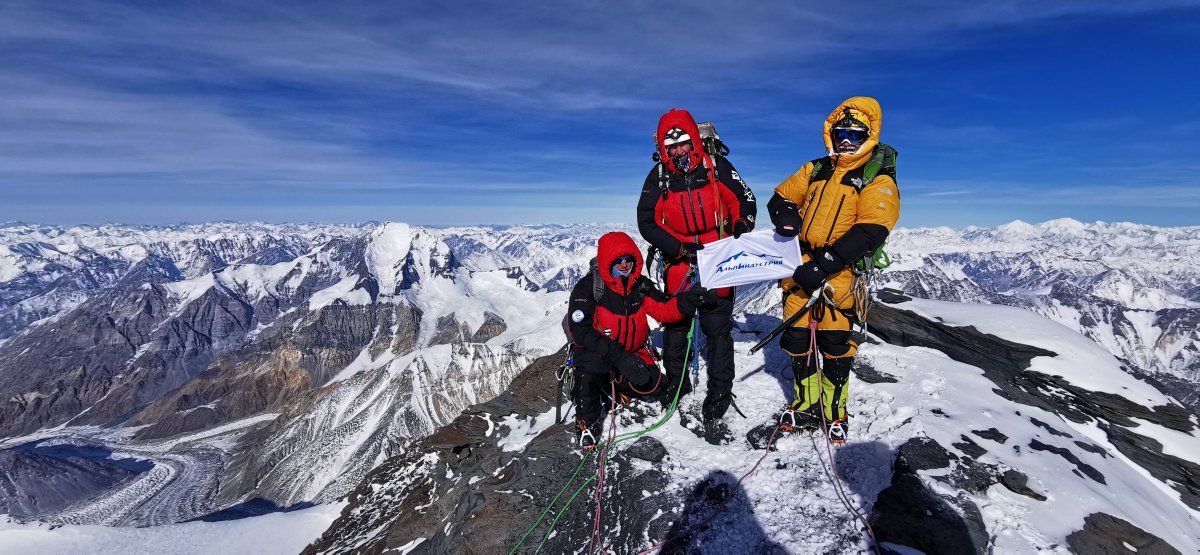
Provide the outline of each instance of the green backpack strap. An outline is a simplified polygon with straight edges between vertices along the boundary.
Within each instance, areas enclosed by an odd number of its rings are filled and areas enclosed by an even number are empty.
[[[862,182],[864,187],[880,175],[886,175],[896,181],[896,159],[899,153],[894,148],[887,144],[879,143],[876,148],[871,158],[865,166],[862,178]],[[855,269],[860,273],[885,269],[891,265],[892,261],[885,249],[886,244],[881,246],[855,263]]]
[[[833,174],[833,166],[831,158],[827,156],[809,162],[813,165],[809,180],[809,184],[819,181],[828,180]]]
[[[864,186],[870,183],[880,174],[890,176],[894,181],[896,177],[896,160],[898,153],[894,148],[887,144],[879,143],[876,147],[874,152],[871,158],[865,166],[863,174],[863,182]]]

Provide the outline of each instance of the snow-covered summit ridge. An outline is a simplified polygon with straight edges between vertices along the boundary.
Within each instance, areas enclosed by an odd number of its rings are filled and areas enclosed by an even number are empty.
[[[363,243],[364,267],[336,267],[341,283],[312,300],[314,305],[339,301],[355,304],[386,300],[413,287],[444,283],[459,266],[477,274],[503,270],[530,289],[565,290],[581,275],[599,236],[616,228],[638,237],[635,226],[611,224],[425,227],[396,223],[350,225],[221,223],[155,227],[11,225],[0,227],[0,341],[35,321],[51,317],[111,287],[132,272],[150,272],[169,282],[196,279],[223,268],[227,276],[216,275],[220,286],[231,280],[260,290],[255,295],[276,295],[275,284],[291,284],[314,268],[331,268],[331,253],[317,248],[336,240]],[[992,228],[897,228],[887,246],[895,264],[883,274],[884,283],[921,297],[1020,306],[1038,312],[1081,332],[1142,369],[1196,378],[1200,373],[1200,340],[1192,331],[1200,321],[1200,227],[1169,227],[1059,219],[1035,224],[1019,221]],[[447,299],[455,292],[444,287]]]

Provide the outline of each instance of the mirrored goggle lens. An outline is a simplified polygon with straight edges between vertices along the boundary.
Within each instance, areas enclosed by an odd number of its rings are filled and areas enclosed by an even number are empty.
[[[869,131],[857,129],[835,128],[833,134],[835,142],[848,141],[852,143],[859,143],[865,141],[869,135]]]
[[[613,263],[617,265],[627,264],[631,264],[635,262],[635,257],[631,255],[627,255],[617,258]]]

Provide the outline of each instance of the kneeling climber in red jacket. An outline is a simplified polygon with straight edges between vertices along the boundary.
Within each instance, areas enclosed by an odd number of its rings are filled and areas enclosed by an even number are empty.
[[[651,281],[641,275],[643,259],[634,241],[624,232],[609,232],[598,240],[598,256],[591,270],[574,287],[570,296],[566,326],[574,350],[575,378],[576,421],[580,431],[580,446],[586,450],[595,446],[603,425],[602,414],[613,406],[613,396],[648,395],[656,392],[661,385],[662,375],[647,345],[650,329],[647,315],[660,322],[677,322],[694,313],[698,306],[710,302],[710,293],[702,287],[695,287],[676,297],[669,296],[657,290]]]

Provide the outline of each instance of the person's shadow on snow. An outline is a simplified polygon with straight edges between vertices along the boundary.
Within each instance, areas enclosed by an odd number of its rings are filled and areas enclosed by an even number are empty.
[[[926,553],[980,553],[979,545],[986,545],[986,534],[982,530],[973,537],[971,527],[958,508],[924,486],[915,469],[924,467],[921,460],[911,461],[878,441],[845,444],[834,451],[835,469],[857,509],[869,521],[877,543],[908,547]],[[899,553],[887,545],[878,545],[879,552],[887,554]],[[855,520],[854,527],[861,530],[862,524]],[[910,454],[918,457],[923,454],[916,450]],[[828,468],[827,458],[823,467]]]
[[[848,492],[856,494],[868,503],[873,503],[881,491],[889,486],[892,478],[892,469],[895,453],[888,444],[881,441],[852,441],[833,449],[833,459],[838,476]],[[824,460],[824,466],[828,467],[828,456],[822,444],[820,455]]]
[[[754,508],[744,489],[737,482],[737,477],[723,470],[710,473],[693,488],[685,503],[682,513],[672,526],[661,549],[662,554],[748,553],[771,554],[785,554],[787,550],[767,537],[754,513]]]

